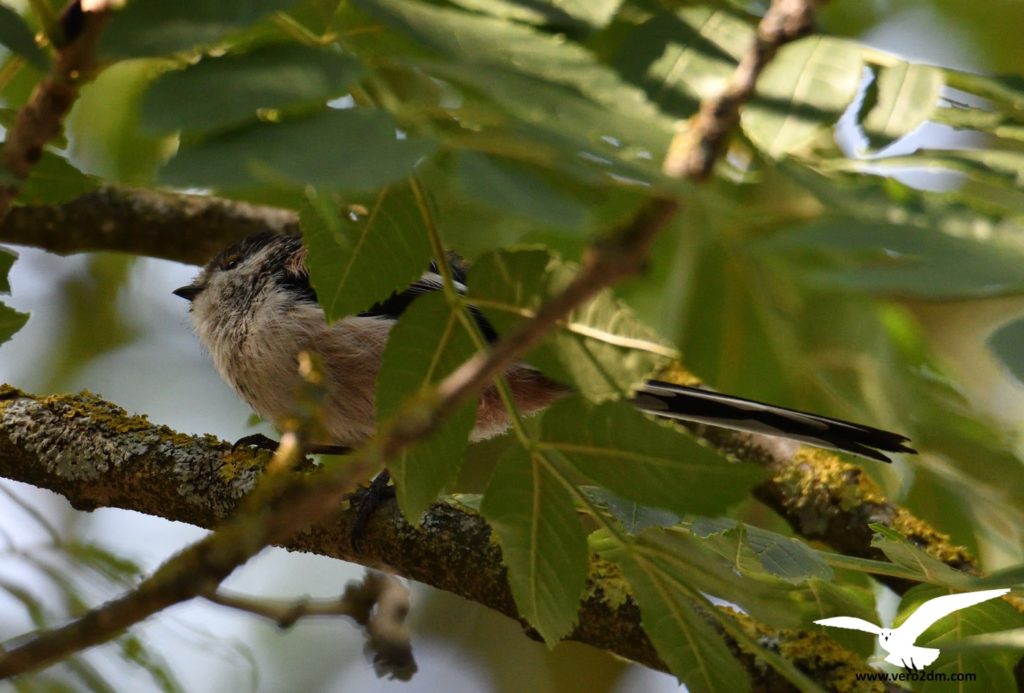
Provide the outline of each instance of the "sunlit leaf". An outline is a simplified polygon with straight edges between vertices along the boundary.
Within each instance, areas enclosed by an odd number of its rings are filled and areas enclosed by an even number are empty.
[[[242,187],[271,182],[280,185],[316,185],[356,191],[372,190],[410,174],[415,164],[435,147],[430,141],[398,136],[393,118],[387,112],[364,109],[345,110],[328,110],[303,118],[290,119],[281,123],[261,123],[228,132],[182,148],[161,172],[162,179],[168,184],[184,187]]]
[[[643,504],[665,508],[677,513],[717,513],[748,495],[751,487],[764,476],[758,467],[751,465],[729,463],[720,455],[670,425],[652,421],[628,403],[610,402],[595,406],[579,398],[570,398],[557,403],[544,413],[542,421],[541,446],[559,451],[584,476],[620,495]]]
[[[361,74],[358,60],[334,50],[282,43],[262,46],[247,52],[218,58],[208,57],[182,70],[165,73],[155,81],[144,96],[141,116],[144,127],[154,132],[168,132],[176,130],[211,130],[256,119],[257,109],[277,109],[324,102],[343,93]]]
[[[0,44],[29,61],[36,68],[44,71],[49,68],[50,60],[46,52],[37,45],[32,31],[15,11],[5,5],[0,5]]]
[[[862,129],[872,149],[880,149],[909,133],[927,120],[936,105],[943,85],[942,72],[937,67],[907,62],[899,62],[893,65],[875,67],[876,77],[871,89],[874,99],[866,99],[858,115]]]
[[[431,258],[431,249],[427,231],[409,184],[397,183],[383,188],[374,197],[345,197],[341,207],[330,196],[313,192],[307,194],[307,203],[300,212],[300,221],[306,246],[310,250],[307,262],[312,284],[329,321],[333,321],[365,311],[394,292],[402,290],[418,278],[428,268]]]
[[[386,346],[377,383],[378,427],[386,426],[407,397],[423,396],[430,386],[436,384],[475,352],[472,342],[443,296],[437,292],[418,298],[403,314],[392,331]],[[475,423],[476,402],[471,401],[463,404],[445,420],[429,440],[406,449],[387,464],[395,483],[400,507],[410,521],[416,522],[437,496],[458,474],[471,429]],[[404,410],[406,416],[416,415]]]
[[[508,568],[509,582],[519,612],[541,635],[551,647],[568,633],[576,621],[579,604],[587,573],[586,537],[568,492],[551,472],[541,455],[527,453],[516,445],[503,456],[488,487],[480,509],[497,536],[502,548],[503,561]]]
[[[744,131],[758,147],[771,157],[778,158],[805,147],[824,130],[834,125],[856,96],[862,77],[863,64],[860,49],[855,43],[830,37],[811,36],[783,46],[774,60],[768,65],[757,83],[758,98],[744,109],[741,120]]]

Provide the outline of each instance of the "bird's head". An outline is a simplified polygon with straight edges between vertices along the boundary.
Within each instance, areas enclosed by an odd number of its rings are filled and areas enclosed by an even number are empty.
[[[265,232],[248,237],[221,252],[204,267],[191,284],[175,289],[174,294],[189,301],[192,321],[200,335],[226,328],[246,315],[252,316],[263,304],[287,306],[298,301],[316,302],[316,297],[309,285],[305,264],[305,251],[300,236]]]
[[[881,629],[878,636],[880,642],[884,644],[889,642],[894,632],[890,629]]]

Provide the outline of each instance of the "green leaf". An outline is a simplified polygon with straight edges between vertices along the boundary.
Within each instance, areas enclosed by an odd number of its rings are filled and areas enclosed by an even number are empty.
[[[291,119],[281,123],[261,123],[225,133],[182,148],[162,171],[161,178],[167,184],[182,187],[212,187],[237,188],[271,182],[280,185],[318,185],[358,191],[372,190],[410,174],[416,163],[433,150],[434,144],[428,140],[398,137],[394,120],[387,112],[364,109],[338,110],[330,109],[304,118]]]
[[[1001,326],[988,337],[987,343],[990,348],[1017,380],[1024,382],[1024,320],[1015,320]]]
[[[14,261],[19,256],[16,252],[0,246],[0,293],[9,293],[11,289],[8,278],[9,271]]]
[[[649,97],[665,111],[679,117],[688,117],[694,114],[702,99],[721,92],[735,71],[737,63],[754,39],[754,27],[739,15],[730,11],[704,6],[682,8],[675,13],[659,12],[626,35],[620,48],[614,56],[614,64],[627,79],[644,87]]]
[[[385,428],[399,411],[403,417],[415,416],[415,409],[402,409],[403,403],[410,397],[429,402],[431,388],[472,355],[475,350],[468,335],[440,292],[419,297],[403,314],[392,331],[386,345],[377,382],[377,428]],[[387,464],[395,483],[399,506],[410,521],[416,523],[442,490],[457,477],[475,419],[477,403],[472,401],[462,405],[445,420],[429,440],[407,449]]]
[[[19,312],[0,302],[0,344],[2,344],[12,337],[16,332],[22,328],[29,318],[29,314]]]
[[[44,150],[42,157],[32,168],[28,177],[18,189],[18,202],[25,204],[38,205],[59,204],[79,197],[97,188],[100,183],[99,179],[85,174],[69,163],[65,158],[48,150]]]
[[[459,175],[462,188],[470,195],[505,215],[513,215],[556,228],[580,229],[588,222],[588,210],[583,204],[557,189],[551,181],[544,179],[537,170],[489,155],[472,152],[461,152],[459,160]]]
[[[332,49],[287,43],[261,46],[247,52],[218,58],[208,57],[181,70],[166,73],[154,82],[144,97],[141,116],[143,127],[154,132],[169,132],[177,130],[198,131],[217,129],[256,119],[258,109],[277,109],[324,102],[343,93],[360,75],[361,69],[357,59]]]
[[[972,577],[945,564],[913,544],[899,532],[879,524],[871,524],[871,528],[875,533],[870,546],[882,551],[891,562],[919,573],[921,581],[961,589],[970,587],[973,583]]]
[[[502,548],[503,561],[508,569],[509,583],[519,612],[541,635],[551,647],[568,633],[576,622],[580,600],[587,576],[587,549],[586,536],[576,513],[569,493],[548,468],[549,462],[540,454],[529,455],[516,445],[503,456],[486,491],[481,507],[481,512],[495,533]]]
[[[579,488],[590,500],[617,520],[624,530],[630,534],[637,534],[651,527],[671,527],[680,523],[680,517],[672,512],[656,508],[652,508],[626,499],[604,488],[595,486],[580,486]]]
[[[546,26],[563,26],[567,28],[575,28],[580,24],[588,25],[595,28],[601,28],[609,22],[621,4],[623,0],[544,0],[525,2],[521,0],[452,0],[454,4],[499,18]]]
[[[542,448],[556,450],[567,458],[578,472],[615,493],[639,503],[668,509],[676,513],[717,513],[747,496],[752,486],[763,478],[763,473],[753,465],[729,463],[721,456],[672,425],[653,421],[624,401],[593,405],[579,398],[571,398],[556,403],[543,414],[540,444]]]
[[[24,58],[36,68],[42,71],[48,70],[50,65],[50,59],[47,53],[36,44],[33,32],[18,13],[5,5],[0,5],[0,44]]]
[[[743,561],[748,567],[748,572],[764,572],[795,584],[803,583],[813,578],[828,581],[833,579],[833,571],[827,563],[816,551],[800,540],[726,518],[700,518],[691,525],[691,530],[697,536],[708,541],[715,551],[724,556]]]
[[[935,108],[944,83],[941,70],[932,66],[906,62],[900,62],[893,65],[875,67],[876,77],[871,89],[876,98],[870,101],[866,99],[858,118],[871,148],[877,150],[908,134],[927,120]]]
[[[992,690],[1015,690],[1017,683],[1013,672],[1020,654],[1011,651],[971,651],[957,650],[945,651],[944,642],[955,642],[971,636],[995,633],[1024,625],[1024,617],[1010,604],[1002,599],[994,599],[950,614],[931,625],[915,642],[917,646],[938,648],[941,654],[934,664],[928,668],[928,672],[950,676],[973,673]],[[949,594],[950,590],[930,585],[919,585],[907,592],[901,601],[898,615],[893,625],[897,626],[909,617],[921,604],[929,599]],[[948,682],[926,681],[915,690],[939,693],[950,689]]]
[[[637,320],[629,310],[615,299],[610,291],[605,291],[569,315],[542,344],[530,353],[528,360],[556,380],[572,384],[589,399],[602,400],[620,396],[642,383],[655,371],[669,364],[675,353],[663,345],[652,331]],[[471,267],[469,283],[471,303],[478,305],[493,323],[500,334],[508,334],[526,317],[531,315],[547,299],[566,287],[577,270],[543,250],[518,250],[486,254]]]
[[[636,539],[637,545],[629,548],[619,547],[600,552],[603,557],[620,565],[640,610],[644,629],[662,660],[687,688],[695,693],[706,691],[750,691],[750,682],[723,641],[722,637],[695,608],[696,589],[688,586],[686,580],[672,564],[673,553],[649,538],[656,537],[655,530],[649,530]]]
[[[956,236],[928,228],[845,217],[834,218],[824,217],[758,243],[761,252],[778,252],[803,261],[794,264],[794,269],[802,273],[813,283],[825,288],[935,299],[986,297],[1024,291],[1024,277],[1019,270],[1024,264],[1024,247],[994,235],[976,239]]]
[[[101,36],[99,52],[104,57],[123,58],[165,55],[215,43],[228,33],[246,27],[272,12],[286,10],[296,4],[297,0],[178,0],[172,3],[161,0],[133,0],[115,14]]]
[[[811,36],[783,46],[776,57],[766,68],[757,83],[758,99],[747,106],[742,113],[741,122],[744,131],[759,148],[772,158],[779,158],[806,147],[824,130],[833,126],[856,97],[861,82],[863,66],[860,47],[853,42],[822,36]]]
[[[408,183],[397,183],[380,190],[373,198],[359,199],[345,198],[345,204],[339,206],[331,197],[313,192],[307,193],[307,201],[300,213],[300,223],[309,253],[307,261],[311,282],[330,322],[362,312],[394,292],[402,290],[421,276],[430,264],[432,254],[427,228]]]

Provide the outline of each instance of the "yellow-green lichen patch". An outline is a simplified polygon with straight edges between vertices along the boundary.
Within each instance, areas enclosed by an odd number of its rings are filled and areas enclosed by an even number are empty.
[[[221,459],[221,464],[217,471],[220,478],[224,481],[230,483],[243,476],[251,476],[253,472],[262,473],[274,455],[270,452],[263,450],[254,453],[248,449],[230,450],[225,451]]]
[[[589,563],[589,577],[584,596],[584,601],[595,598],[604,603],[614,610],[624,605],[631,597],[630,588],[624,577],[618,564],[602,559],[595,555],[591,555]]]
[[[23,397],[25,396],[23,392],[17,388],[5,383],[0,383],[0,401],[13,399]]]
[[[935,528],[904,510],[899,508],[889,525],[893,529],[940,561],[960,570],[967,569],[974,573],[974,560],[965,547],[952,544],[949,536],[936,530]]]
[[[795,500],[795,505],[810,505],[825,495],[845,512],[867,503],[883,504],[885,500],[876,484],[858,467],[843,461],[833,454],[817,449],[801,448],[791,463],[780,465],[773,469],[773,482],[786,490],[787,497]]]

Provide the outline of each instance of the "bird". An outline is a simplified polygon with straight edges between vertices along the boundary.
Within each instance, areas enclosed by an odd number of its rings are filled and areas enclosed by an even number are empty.
[[[294,412],[298,380],[297,359],[300,352],[311,349],[322,357],[325,372],[324,437],[311,441],[310,452],[339,452],[358,446],[374,435],[376,382],[389,332],[406,309],[419,297],[444,287],[436,262],[417,280],[357,314],[328,325],[310,281],[302,237],[297,234],[263,232],[247,237],[222,251],[204,267],[191,283],[172,292],[190,302],[191,324],[221,376],[266,421],[281,423]],[[698,388],[651,379],[634,393],[632,401],[639,409],[658,417],[776,436],[890,463],[887,453],[914,453],[906,436],[879,429]],[[550,378],[523,361],[509,366],[504,374],[521,414],[532,415],[571,393],[571,388]],[[496,435],[509,427],[507,412],[493,384],[481,393],[471,440],[479,441]],[[465,294],[468,277],[464,264],[452,254],[455,287]],[[473,308],[472,313],[485,338],[492,342],[499,336],[480,311]],[[273,447],[273,441],[257,433],[235,443]],[[386,486],[386,476],[376,478],[378,491]]]
[[[844,616],[827,618],[814,621],[817,625],[862,631],[877,635],[879,644],[887,654],[885,661],[897,666],[917,670],[932,665],[940,653],[940,649],[914,646],[918,637],[935,622],[952,613],[1002,596],[1010,592],[1009,588],[993,589],[940,596],[924,602],[896,629],[883,628],[861,618]]]

